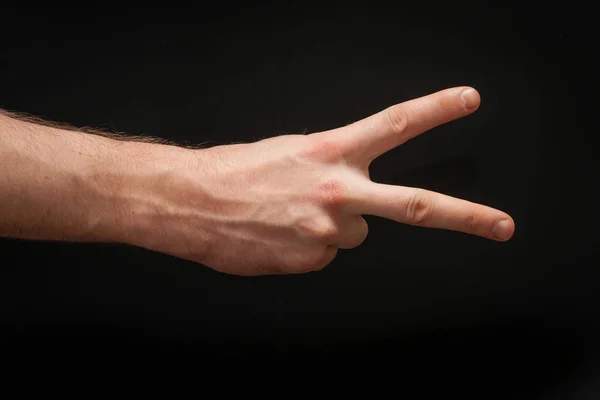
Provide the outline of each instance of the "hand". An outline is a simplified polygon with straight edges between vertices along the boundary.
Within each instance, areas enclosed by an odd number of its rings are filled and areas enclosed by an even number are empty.
[[[472,113],[479,107],[480,97],[476,90],[466,87],[456,87],[392,106],[376,114],[345,127],[307,135],[285,135],[245,144],[224,145],[202,150],[197,153],[204,172],[203,177],[184,179],[179,188],[173,189],[171,216],[168,212],[161,221],[162,231],[170,233],[167,241],[158,241],[146,246],[184,258],[195,260],[218,271],[241,275],[257,275],[283,273],[300,273],[322,269],[333,261],[339,249],[351,249],[361,245],[368,233],[368,226],[362,215],[374,215],[410,225],[458,231],[500,241],[508,240],[514,232],[514,222],[506,213],[481,205],[418,188],[386,185],[372,182],[369,176],[369,165],[375,158],[432,128]],[[206,248],[202,255],[193,249]]]

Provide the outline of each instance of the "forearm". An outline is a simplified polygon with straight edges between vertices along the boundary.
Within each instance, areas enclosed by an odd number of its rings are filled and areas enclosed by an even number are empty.
[[[149,208],[157,207],[160,190],[153,190],[174,168],[172,160],[168,161],[164,154],[185,150],[171,146],[118,140],[68,129],[33,123],[16,118],[0,111],[0,236],[29,239],[83,241],[135,242],[144,223],[135,219],[150,214]]]

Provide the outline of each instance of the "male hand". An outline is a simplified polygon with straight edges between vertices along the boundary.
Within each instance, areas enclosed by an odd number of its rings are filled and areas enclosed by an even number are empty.
[[[510,216],[499,210],[423,189],[374,183],[369,178],[369,164],[380,155],[437,126],[471,114],[480,106],[480,95],[470,87],[455,87],[395,105],[348,126],[307,135],[283,135],[251,143],[218,146],[193,152],[195,170],[170,181],[166,198],[162,200],[160,217],[152,218],[154,228],[146,230],[134,244],[199,262],[218,271],[241,275],[255,275],[308,272],[322,269],[333,261],[339,249],[351,249],[361,245],[368,233],[368,226],[362,215],[374,215],[406,224],[457,231],[504,242],[514,234],[514,222]]]

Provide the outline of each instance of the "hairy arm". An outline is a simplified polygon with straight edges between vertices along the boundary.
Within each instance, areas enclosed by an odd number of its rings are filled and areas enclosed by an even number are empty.
[[[159,212],[161,196],[164,190],[163,182],[191,160],[190,150],[153,137],[129,136],[58,124],[21,114],[0,110],[0,236],[43,240],[94,241],[136,243],[147,215]]]

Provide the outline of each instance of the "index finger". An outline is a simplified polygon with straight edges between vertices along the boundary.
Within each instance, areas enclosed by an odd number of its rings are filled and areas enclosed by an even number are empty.
[[[447,89],[391,106],[375,114],[344,127],[322,133],[326,140],[331,140],[345,156],[355,159],[368,159],[369,161],[419,135],[435,127],[470,114],[477,110],[480,104],[480,95],[474,88],[465,86]]]

